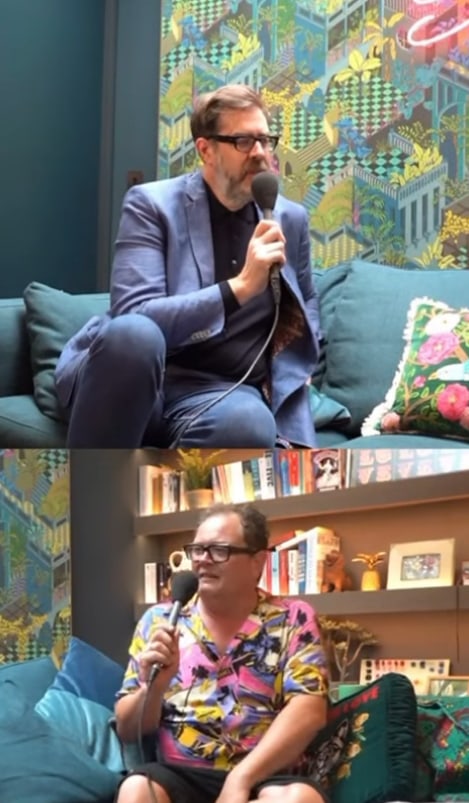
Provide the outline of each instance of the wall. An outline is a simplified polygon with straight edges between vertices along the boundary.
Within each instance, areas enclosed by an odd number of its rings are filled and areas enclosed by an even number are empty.
[[[117,228],[123,196],[127,187],[127,171],[138,170],[143,172],[145,180],[150,181],[155,178],[156,163],[155,148],[157,139],[158,102],[157,79],[160,51],[159,31],[160,27],[160,2],[153,0],[119,0],[116,63],[115,106],[112,178],[111,251]]]
[[[128,450],[72,450],[70,454],[71,475],[72,591],[72,631],[74,635],[88,642],[120,662],[125,662],[129,640],[134,626],[133,611],[133,598],[135,579],[135,540],[133,536],[133,521],[137,490],[136,453]]]
[[[0,664],[30,659],[54,652],[58,659],[66,649],[70,632],[71,587],[70,582],[70,522],[69,457],[66,450],[0,450]]]
[[[404,0],[320,0],[232,2],[181,0],[163,4],[161,58],[159,76],[160,108],[158,171],[161,178],[192,170],[197,163],[188,125],[194,95],[230,83],[245,83],[261,91],[272,118],[272,131],[280,134],[276,163],[284,193],[305,205],[309,215],[315,267],[326,268],[355,256],[371,261],[415,268],[469,268],[469,19],[463,2],[448,0]]]
[[[1,132],[0,167],[2,182],[0,201],[0,297],[17,296],[29,281],[38,280],[71,291],[89,291],[95,289],[97,241],[99,162],[104,21],[104,0],[39,0],[2,0],[0,7],[0,76]]]

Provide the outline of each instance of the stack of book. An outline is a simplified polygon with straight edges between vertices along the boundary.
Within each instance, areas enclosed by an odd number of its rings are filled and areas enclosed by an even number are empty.
[[[340,538],[331,530],[322,526],[317,526],[307,531],[299,530],[284,534],[268,553],[260,585],[265,590],[275,595],[295,595],[321,593],[326,555],[335,550],[340,550]]]

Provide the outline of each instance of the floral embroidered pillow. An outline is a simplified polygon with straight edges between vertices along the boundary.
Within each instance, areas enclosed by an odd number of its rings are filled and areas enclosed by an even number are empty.
[[[411,303],[404,337],[406,344],[402,359],[384,403],[377,406],[363,424],[361,434],[366,435],[380,433],[385,434],[411,432],[469,441],[469,308],[455,309],[444,303],[426,298],[417,298]]]

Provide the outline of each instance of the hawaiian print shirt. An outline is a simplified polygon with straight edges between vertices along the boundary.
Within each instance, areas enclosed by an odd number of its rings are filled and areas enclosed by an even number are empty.
[[[289,598],[274,598],[259,589],[258,604],[223,654],[219,653],[198,612],[196,596],[182,611],[178,624],[180,635],[180,667],[164,696],[161,719],[158,729],[158,759],[167,762],[183,762],[189,766],[229,770],[257,745],[277,714],[295,694],[326,696],[328,687],[327,661],[322,646],[315,613],[307,603]],[[158,604],[147,610],[137,625],[129,650],[130,659],[118,697],[134,691],[139,687],[138,670],[138,657],[149,640],[152,632],[168,616],[171,606],[167,604]]]

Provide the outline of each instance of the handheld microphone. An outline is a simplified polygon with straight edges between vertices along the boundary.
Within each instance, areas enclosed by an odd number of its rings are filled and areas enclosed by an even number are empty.
[[[182,609],[196,593],[198,588],[198,578],[194,572],[186,570],[174,572],[171,579],[172,605],[168,619],[168,623],[171,627],[175,627],[177,623]],[[149,677],[148,686],[150,687],[158,674],[163,667],[159,662],[152,666]]]
[[[257,205],[261,208],[264,218],[269,220],[273,218],[273,213],[278,193],[279,185],[277,176],[273,173],[268,171],[262,171],[254,176],[251,186],[252,195]],[[271,268],[270,277],[270,283],[275,303],[279,304],[281,295],[280,266],[278,263],[274,263]]]

